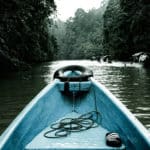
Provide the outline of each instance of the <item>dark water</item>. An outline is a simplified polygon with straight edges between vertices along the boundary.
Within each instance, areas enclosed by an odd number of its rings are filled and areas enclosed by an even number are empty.
[[[6,73],[0,74],[0,135],[9,124],[24,107],[39,91],[52,81],[52,75],[55,70],[60,67],[65,65],[72,64],[78,64],[86,66],[92,69],[94,73],[95,78],[100,82],[104,84],[110,91],[124,103],[128,108],[144,125],[150,131],[150,71],[143,68],[137,64],[114,62],[110,64],[102,64],[95,61],[84,61],[58,61],[46,63],[33,67],[33,69],[29,71],[5,74]]]

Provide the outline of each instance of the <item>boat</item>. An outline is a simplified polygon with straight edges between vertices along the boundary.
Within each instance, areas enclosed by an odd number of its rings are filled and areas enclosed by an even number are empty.
[[[100,62],[112,63],[112,60],[111,55],[105,55],[101,57]]]
[[[48,85],[36,96],[31,101],[14,120],[2,134],[0,137],[0,150],[70,150],[150,150],[150,134],[148,131],[134,116],[106,87],[94,79],[93,73],[90,69],[83,66],[73,65],[69,66],[65,66],[55,71],[53,81]]]
[[[132,57],[134,62],[139,62],[141,64],[143,64],[141,65],[145,68],[150,68],[150,53],[148,52],[139,52],[132,55]]]

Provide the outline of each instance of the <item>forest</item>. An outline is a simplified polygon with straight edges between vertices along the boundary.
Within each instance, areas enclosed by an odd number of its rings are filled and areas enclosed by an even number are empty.
[[[111,55],[113,59],[123,61],[129,61],[134,53],[142,51],[146,52],[150,52],[150,0],[105,0],[100,8],[96,9],[92,9],[87,12],[81,8],[77,9],[74,17],[70,18],[65,22],[58,19],[54,19],[53,16],[57,11],[57,7],[54,0],[23,0],[25,1],[17,0],[0,0],[0,50],[0,66],[2,70],[13,70],[30,68],[31,64],[47,61],[67,59],[98,59],[104,55]]]
[[[29,68],[31,64],[44,61],[51,60],[53,59],[53,54],[55,50],[56,43],[55,39],[53,35],[49,33],[49,26],[53,25],[52,24],[52,20],[48,17],[53,14],[56,9],[56,6],[53,0],[0,0],[0,66],[1,70],[17,70]]]

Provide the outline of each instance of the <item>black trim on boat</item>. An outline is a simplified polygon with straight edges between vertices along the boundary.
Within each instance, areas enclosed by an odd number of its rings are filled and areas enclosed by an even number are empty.
[[[57,70],[54,74],[54,80],[55,78],[59,79],[64,82],[69,81],[88,81],[89,77],[92,77],[93,76],[93,72],[89,69],[85,67],[78,65],[71,65],[69,66],[63,67]],[[82,73],[76,76],[68,76],[63,73],[67,72],[68,71],[70,71],[74,72],[79,71]]]

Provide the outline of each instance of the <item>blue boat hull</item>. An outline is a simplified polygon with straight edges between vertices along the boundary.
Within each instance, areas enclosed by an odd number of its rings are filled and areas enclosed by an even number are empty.
[[[132,115],[120,101],[102,85],[96,81],[91,77],[89,82],[72,82],[67,90],[72,91],[80,91],[79,97],[77,95],[73,101],[73,95],[68,95],[64,92],[65,88],[64,83],[57,79],[54,80],[54,82],[43,89],[24,109],[18,116],[11,124],[1,136],[0,141],[0,149],[3,150],[11,150],[9,149],[18,150],[27,149],[27,146],[32,142],[34,138],[51,124],[62,118],[68,114],[72,112],[76,112],[82,114],[95,110],[95,104],[96,102],[97,111],[99,111],[101,115],[101,118],[99,122],[97,122],[100,126],[110,132],[117,132],[120,136],[123,142],[123,147],[119,148],[105,147],[101,148],[81,147],[83,146],[77,148],[71,147],[71,142],[69,148],[65,147],[61,148],[57,147],[52,148],[52,146],[46,149],[83,149],[99,149],[103,150],[107,149],[115,149],[138,150],[146,150],[150,149],[150,135],[140,122]],[[98,137],[98,134],[95,136]]]

